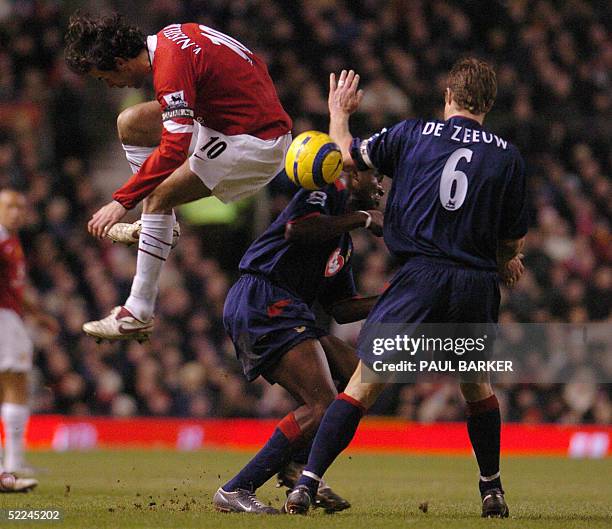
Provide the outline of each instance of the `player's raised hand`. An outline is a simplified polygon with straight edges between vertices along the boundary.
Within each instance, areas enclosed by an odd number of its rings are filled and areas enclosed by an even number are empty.
[[[100,239],[104,238],[111,227],[122,219],[127,214],[127,209],[114,200],[97,211],[92,217],[88,224],[88,231],[93,236]]]
[[[330,86],[328,103],[330,114],[335,115],[343,114],[349,115],[355,112],[359,106],[363,97],[363,90],[358,88],[360,76],[352,70],[348,71],[342,70],[337,80],[334,73],[330,74]]]

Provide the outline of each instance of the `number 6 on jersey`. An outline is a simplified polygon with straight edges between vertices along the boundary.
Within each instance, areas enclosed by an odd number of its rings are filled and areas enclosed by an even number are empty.
[[[465,199],[467,193],[468,183],[467,175],[463,172],[456,169],[458,164],[461,159],[465,159],[468,163],[471,162],[473,151],[465,148],[460,148],[453,152],[449,157],[443,169],[440,182],[439,195],[440,201],[445,209],[452,211],[459,209],[462,205]]]

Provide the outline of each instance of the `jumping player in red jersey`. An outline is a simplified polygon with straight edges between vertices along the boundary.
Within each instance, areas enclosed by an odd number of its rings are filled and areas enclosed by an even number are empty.
[[[291,120],[282,107],[264,62],[239,41],[214,29],[193,23],[169,25],[156,34],[147,37],[136,27],[126,24],[120,16],[96,18],[76,13],[71,19],[66,36],[66,62],[73,71],[103,80],[111,87],[139,87],[152,76],[157,100],[126,109],[118,117],[118,132],[134,174],[113,196],[114,200],[94,214],[88,225],[89,232],[100,239],[106,236],[128,243],[139,239],[137,270],[130,295],[124,306],[115,308],[105,319],[86,323],[83,328],[86,333],[101,339],[144,339],[152,332],[152,318],[161,268],[173,245],[174,207],[212,195],[225,202],[230,202],[252,195],[282,171],[285,153],[291,141]],[[142,223],[115,225],[144,198]]]
[[[37,486],[38,480],[24,476],[25,465],[23,456],[25,431],[29,417],[28,394],[28,375],[32,368],[33,345],[24,325],[22,317],[26,312],[40,324],[48,328],[53,332],[57,332],[58,326],[54,319],[41,312],[35,304],[28,300],[25,294],[26,286],[26,264],[23,250],[17,232],[22,226],[25,218],[26,200],[22,193],[7,188],[0,190],[0,328],[2,335],[0,342],[0,396],[2,420],[5,434],[5,452],[0,465],[0,492],[26,492]],[[15,479],[10,479],[6,474],[12,474]]]

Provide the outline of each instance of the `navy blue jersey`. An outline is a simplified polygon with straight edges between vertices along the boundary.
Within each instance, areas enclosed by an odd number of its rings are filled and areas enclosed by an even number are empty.
[[[263,275],[275,284],[285,288],[310,305],[317,299],[325,306],[330,306],[335,302],[354,297],[356,292],[350,261],[352,250],[352,241],[349,233],[344,233],[338,237],[315,244],[302,244],[285,240],[285,224],[307,217],[321,214],[330,215],[340,215],[347,212],[348,194],[341,181],[317,191],[300,190],[278,217],[259,238],[252,243],[239,264],[240,272]]]
[[[404,260],[416,254],[451,260],[465,265],[483,269],[497,269],[496,253],[498,240],[517,239],[526,234],[528,225],[524,163],[516,148],[505,140],[486,130],[477,122],[468,118],[456,116],[446,121],[432,120],[406,120],[386,129],[364,141],[354,140],[351,153],[360,168],[374,167],[393,179],[385,211],[384,234],[385,241],[391,253]]]

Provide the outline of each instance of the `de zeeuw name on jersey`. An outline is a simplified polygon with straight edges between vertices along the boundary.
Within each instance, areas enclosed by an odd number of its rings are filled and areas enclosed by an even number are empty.
[[[495,141],[496,146],[506,151],[508,145],[507,141],[494,134],[481,129],[473,129],[468,127],[452,124],[453,130],[449,137],[451,141],[467,144],[476,143],[481,143],[490,144]],[[433,134],[433,136],[441,137],[441,132],[448,123],[440,122],[428,121],[423,128],[421,135],[428,135]]]

